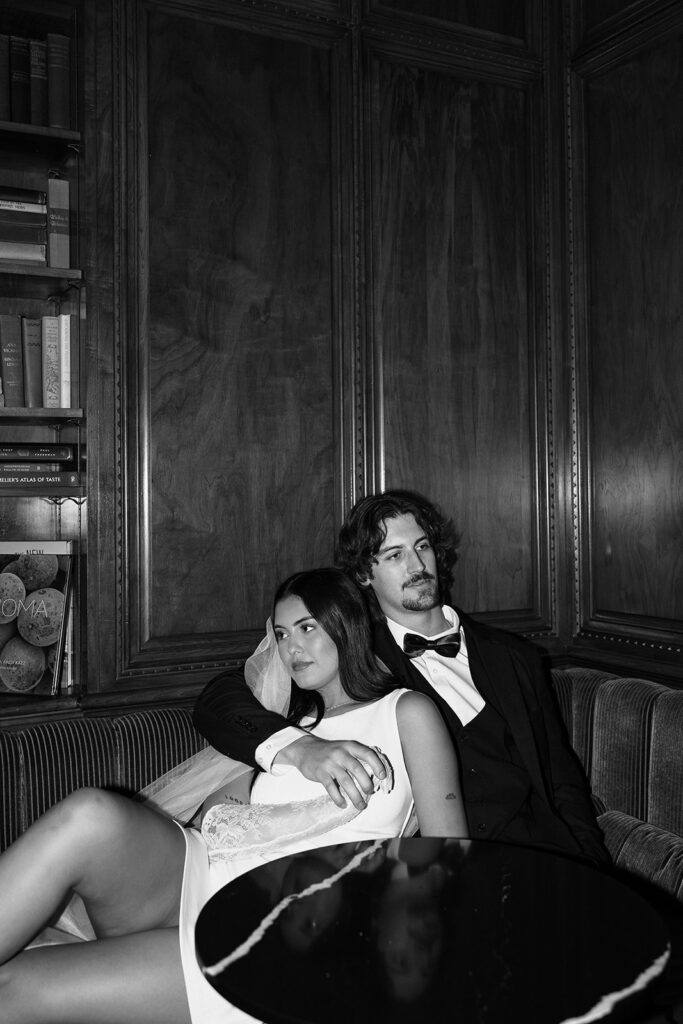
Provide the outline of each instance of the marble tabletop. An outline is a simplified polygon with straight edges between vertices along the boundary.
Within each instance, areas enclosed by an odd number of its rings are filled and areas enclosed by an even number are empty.
[[[210,983],[228,1000],[267,1024],[416,1024],[444,1022],[470,1024],[580,1024],[598,1020],[624,1021],[637,1019],[669,956],[668,936],[658,915],[640,896],[604,872],[568,858],[495,842],[434,839],[404,839],[325,847],[264,864],[221,889],[202,910],[195,930],[198,961]]]

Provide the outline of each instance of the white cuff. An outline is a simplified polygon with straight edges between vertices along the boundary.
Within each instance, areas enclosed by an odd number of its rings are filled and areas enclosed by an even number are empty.
[[[288,766],[273,765],[273,760],[280,751],[305,734],[305,730],[290,726],[275,733],[257,747],[255,754],[256,763],[264,770],[278,776],[287,771]]]

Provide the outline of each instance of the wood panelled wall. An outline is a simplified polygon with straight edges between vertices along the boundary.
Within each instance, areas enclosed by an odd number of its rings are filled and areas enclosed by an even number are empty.
[[[681,372],[676,342],[681,310],[677,125],[681,112],[680,18],[669,3],[630,4],[623,24],[618,3],[589,4],[585,21],[577,3],[415,0],[110,0],[88,12],[89,276],[91,472],[88,573],[89,692],[197,688],[219,668],[246,655],[261,634],[275,583],[293,570],[331,562],[338,525],[352,502],[368,490],[400,486],[422,490],[453,514],[462,536],[453,599],[470,611],[537,638],[558,660],[578,657],[675,678],[681,663]]]

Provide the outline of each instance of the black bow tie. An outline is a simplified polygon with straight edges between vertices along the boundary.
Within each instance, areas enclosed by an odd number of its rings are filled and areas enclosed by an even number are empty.
[[[432,640],[410,633],[405,634],[403,642],[404,653],[410,658],[417,658],[427,650],[431,650],[445,657],[456,657],[460,648],[460,635],[458,631]]]

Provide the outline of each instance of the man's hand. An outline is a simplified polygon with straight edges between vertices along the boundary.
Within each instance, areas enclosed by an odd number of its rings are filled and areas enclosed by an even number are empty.
[[[295,766],[305,778],[323,785],[336,806],[345,807],[347,797],[357,809],[362,810],[374,788],[370,772],[382,781],[386,774],[384,767],[375,750],[359,742],[348,740],[324,740],[311,735],[305,735],[291,743],[276,755],[273,763]]]

